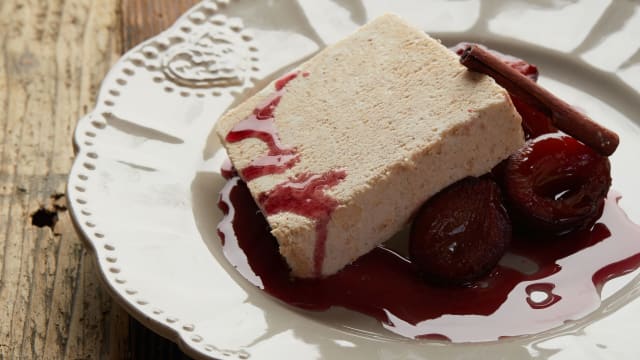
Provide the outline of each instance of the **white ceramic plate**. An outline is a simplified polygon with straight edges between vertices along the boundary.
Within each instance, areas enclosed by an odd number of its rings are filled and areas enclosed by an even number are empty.
[[[204,1],[180,18],[173,27],[130,51],[116,64],[103,83],[95,109],[78,123],[75,139],[78,154],[69,178],[68,193],[75,224],[93,251],[108,289],[135,317],[155,331],[179,343],[184,350],[194,357],[271,359],[282,358],[317,359],[551,358],[558,359],[589,358],[636,359],[640,353],[635,343],[640,315],[637,272],[608,283],[602,308],[586,318],[542,334],[487,343],[462,345],[404,339],[387,331],[374,320],[349,311],[337,309],[320,313],[306,312],[286,306],[252,287],[231,268],[221,253],[216,227],[221,215],[216,206],[217,195],[224,182],[217,171],[224,155],[211,131],[215,120],[230,106],[261,85],[385,11],[395,12],[449,45],[462,40],[479,42],[537,63],[542,72],[540,83],[619,133],[622,145],[612,158],[614,187],[624,195],[621,204],[636,223],[640,223],[640,201],[638,159],[640,152],[640,36],[640,4],[636,1],[594,1],[542,0],[525,3],[508,2],[392,0],[308,0],[234,1]]]

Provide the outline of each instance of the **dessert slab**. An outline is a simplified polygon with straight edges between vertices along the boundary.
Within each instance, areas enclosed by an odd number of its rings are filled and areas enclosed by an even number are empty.
[[[294,309],[266,295],[237,274],[222,255],[216,227],[223,214],[216,207],[218,193],[225,182],[218,172],[225,155],[211,128],[226,109],[292,67],[384,12],[394,12],[451,46],[460,41],[476,41],[535,63],[541,70],[540,83],[619,134],[622,142],[612,161],[613,188],[623,195],[620,204],[634,222],[640,223],[640,174],[637,157],[640,152],[640,38],[640,3],[628,2],[565,1],[496,4],[478,1],[377,1],[371,0],[281,1],[260,2],[207,0],[192,8],[171,28],[128,52],[114,67],[104,81],[94,110],[78,122],[74,140],[77,156],[69,178],[68,193],[74,222],[95,256],[107,287],[131,314],[157,332],[175,341],[193,357],[226,359],[317,358],[391,359],[400,358],[455,358],[499,356],[507,358],[637,358],[640,352],[634,345],[634,331],[640,318],[640,279],[637,271],[606,284],[601,307],[591,314],[544,333],[515,338],[465,344],[406,339],[388,331],[375,320],[339,308],[317,313]]]

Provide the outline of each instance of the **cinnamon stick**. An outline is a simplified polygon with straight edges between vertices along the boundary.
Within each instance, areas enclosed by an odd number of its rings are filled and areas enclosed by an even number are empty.
[[[476,45],[472,45],[466,48],[460,59],[461,63],[471,70],[487,74],[508,91],[529,104],[536,107],[549,115],[554,126],[577,139],[592,148],[603,156],[609,156],[615,151],[619,143],[619,138],[617,134],[595,122],[584,114],[576,110],[571,106],[514,69],[489,52]]]

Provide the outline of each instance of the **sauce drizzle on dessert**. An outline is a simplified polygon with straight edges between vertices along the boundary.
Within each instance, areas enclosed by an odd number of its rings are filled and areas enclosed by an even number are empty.
[[[234,177],[238,176],[237,172],[235,168],[231,162],[230,159],[226,158],[221,165],[220,169],[220,173],[222,177],[228,180]]]
[[[245,181],[250,181],[259,177],[270,174],[282,173],[293,166],[299,159],[299,155],[295,148],[288,147],[281,144],[275,125],[275,111],[281,99],[285,92],[287,84],[298,76],[299,72],[294,72],[284,76],[275,82],[275,92],[267,97],[265,101],[254,109],[251,115],[241,121],[233,127],[226,137],[226,141],[233,143],[252,138],[258,139],[266,144],[269,150],[267,154],[252,161],[250,165],[240,170]],[[305,72],[303,76],[309,75]]]
[[[315,221],[316,239],[313,257],[314,273],[319,277],[324,262],[327,234],[327,228],[331,214],[338,205],[337,201],[324,193],[325,189],[336,185],[346,177],[346,172],[342,170],[330,170],[321,174],[305,173],[298,174],[286,181],[277,185],[270,191],[259,195],[259,202],[268,216],[282,212],[289,212],[303,216]],[[268,96],[265,101],[254,109],[252,114],[234,126],[225,138],[229,143],[237,142],[250,138],[258,139],[265,143],[269,150],[267,154],[253,160],[247,167],[238,170],[246,182],[267,175],[283,173],[297,163],[300,157],[296,149],[281,144],[275,125],[275,111],[285,91],[286,86],[300,74],[304,77],[309,77],[309,71],[290,73],[275,81],[274,85],[276,92]],[[233,165],[229,162],[224,164],[221,170],[222,175],[228,179],[234,175]]]
[[[457,287],[435,287],[423,281],[416,273],[407,259],[388,249],[379,247],[360,258],[335,275],[320,279],[291,279],[287,264],[278,252],[277,242],[269,232],[265,217],[260,213],[245,184],[235,178],[230,181],[221,193],[220,207],[226,215],[218,228],[226,257],[246,279],[275,297],[291,305],[310,310],[325,310],[333,306],[344,307],[379,319],[388,330],[407,337],[447,339],[456,342],[472,342],[496,340],[503,337],[537,333],[562,325],[566,320],[579,319],[598,309],[601,302],[600,291],[606,281],[628,273],[640,267],[640,228],[629,220],[617,204],[619,197],[614,192],[609,193],[601,219],[590,229],[578,231],[562,236],[550,236],[526,240],[516,234],[510,251],[490,274],[465,286]],[[537,291],[547,293],[547,298],[532,303],[532,294]],[[288,206],[281,204],[274,207],[279,208]]]
[[[332,170],[321,174],[315,174],[307,173],[299,174],[288,181],[277,185],[271,190],[260,195],[258,200],[267,215],[271,215],[282,212],[290,212],[315,220],[316,236],[314,255],[314,272],[318,277],[321,273],[322,265],[324,261],[327,235],[327,227],[332,212],[338,205],[338,201],[324,193],[325,189],[336,185],[346,177],[346,172],[342,170]]]

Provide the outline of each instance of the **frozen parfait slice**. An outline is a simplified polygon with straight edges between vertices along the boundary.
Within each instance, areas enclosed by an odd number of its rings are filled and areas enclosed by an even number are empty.
[[[328,47],[295,70],[285,75],[225,114],[216,125],[216,130],[232,162],[265,216],[293,275],[299,277],[321,277],[335,273],[399,231],[426,200],[450,184],[469,176],[480,176],[521,147],[524,141],[521,120],[506,91],[486,75],[467,71],[453,52],[397,16],[388,14],[378,18],[336,44]]]

